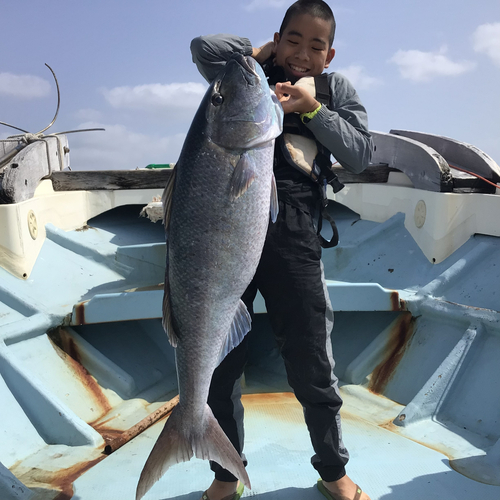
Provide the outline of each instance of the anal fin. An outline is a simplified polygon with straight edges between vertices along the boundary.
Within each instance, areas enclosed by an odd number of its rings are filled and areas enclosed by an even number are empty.
[[[244,302],[240,298],[237,308],[235,316],[232,323],[225,343],[222,347],[219,360],[219,364],[226,357],[229,352],[239,345],[245,336],[251,329],[251,317]]]

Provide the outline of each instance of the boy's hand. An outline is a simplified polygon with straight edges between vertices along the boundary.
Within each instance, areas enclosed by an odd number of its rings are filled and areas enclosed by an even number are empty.
[[[308,91],[301,87],[292,85],[289,81],[284,83],[277,83],[275,90],[276,95],[281,103],[285,114],[294,112],[301,113],[307,113],[313,111],[321,105]]]
[[[275,43],[272,41],[270,41],[258,48],[253,48],[252,53],[252,57],[260,64],[264,63],[269,58],[274,55],[275,51]]]

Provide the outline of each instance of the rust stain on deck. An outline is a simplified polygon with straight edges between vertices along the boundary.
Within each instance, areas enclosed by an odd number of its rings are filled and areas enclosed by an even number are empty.
[[[69,500],[74,496],[73,484],[77,479],[94,466],[106,458],[106,455],[102,455],[94,459],[78,463],[68,468],[50,471],[35,467],[26,470],[16,470],[15,475],[29,488],[40,490],[36,493],[35,498],[50,498],[57,500]],[[45,493],[41,492],[45,489]]]
[[[67,469],[64,469],[55,474],[50,484],[60,491],[55,500],[70,500],[73,496],[74,493],[73,488],[73,483],[82,475],[95,465],[103,460],[106,456],[103,456],[91,461],[77,464]]]
[[[88,426],[89,425],[101,435],[107,445],[112,441],[120,436],[126,431],[122,429],[117,429],[105,426],[107,424],[115,420],[117,416],[112,416],[102,421],[101,422],[101,417],[91,422],[88,422]]]
[[[91,375],[81,362],[81,356],[77,345],[75,341],[65,329],[60,327],[50,332],[49,338],[59,356],[71,367],[82,384],[94,400],[101,417],[110,411],[112,407],[95,378]]]
[[[266,393],[248,394],[242,395],[242,403],[248,415],[253,415],[253,419],[258,418],[262,425],[267,425],[267,422],[274,421],[278,421],[284,425],[295,425],[304,426],[300,428],[306,430],[303,409],[301,405],[293,393],[289,392],[277,393]]]
[[[412,338],[414,329],[414,319],[410,312],[404,312],[398,319],[390,335],[386,348],[386,354],[383,361],[374,369],[368,389],[375,394],[382,394],[388,383],[392,377],[405,352],[411,338]]]
[[[73,324],[76,325],[84,325],[85,323],[85,304],[89,301],[85,301],[79,303],[74,306],[74,317]]]
[[[110,428],[103,427],[98,425],[99,424],[95,425],[90,424],[103,438],[106,444],[121,436],[124,432],[123,430],[114,429]]]
[[[400,308],[399,295],[397,291],[392,291],[390,295],[391,309],[394,311],[398,311]]]
[[[286,392],[282,393],[266,393],[246,394],[242,395],[242,403],[246,406],[268,404],[272,405],[275,404],[299,404],[295,396],[292,392]]]
[[[379,427],[404,437],[405,438],[427,448],[435,451],[441,454],[446,456],[449,460],[453,460],[453,453],[451,449],[443,442],[441,446],[437,444],[431,444],[424,441],[416,439],[413,435],[408,434],[404,433],[401,427],[394,424],[392,419],[384,423],[377,425]]]
[[[391,310],[394,311],[406,311],[407,309],[405,300],[401,299],[399,295],[399,292],[395,290],[391,290],[390,295]]]

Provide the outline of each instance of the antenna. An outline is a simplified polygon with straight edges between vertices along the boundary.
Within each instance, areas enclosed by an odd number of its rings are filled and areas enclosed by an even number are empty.
[[[58,99],[56,111],[53,119],[49,125],[36,134],[36,135],[41,134],[50,128],[54,123],[58,115],[60,104],[60,91],[58,83],[58,81],[54,72],[50,66],[46,63],[45,64],[45,65],[51,72],[54,78],[57,90],[57,95]]]
[[[54,117],[48,126],[44,128],[40,131],[33,135],[37,136],[40,138],[42,137],[44,132],[50,128],[55,122],[58,115],[59,110],[60,106],[60,91],[58,81],[54,71],[46,62],[45,65],[51,72],[55,81],[56,86],[57,90],[57,106],[56,111]],[[47,135],[59,135],[69,133],[81,132],[96,131],[104,131],[104,128],[93,128],[89,129],[84,129],[67,131],[63,132],[59,132],[52,134]],[[30,132],[20,128],[1,121],[0,120],[0,124],[20,131],[26,134],[30,134]],[[5,162],[5,157],[0,159],[0,163]]]

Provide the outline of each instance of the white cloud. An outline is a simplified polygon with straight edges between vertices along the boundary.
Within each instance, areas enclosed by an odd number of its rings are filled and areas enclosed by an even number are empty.
[[[129,170],[137,167],[142,168],[151,163],[169,163],[176,162],[183,144],[186,134],[181,133],[170,136],[162,137],[136,132],[118,124],[110,125],[93,122],[81,123],[77,128],[91,128],[102,127],[107,129],[103,132],[85,132],[68,136],[70,143],[71,168],[78,170],[108,170],[120,169]]]
[[[369,76],[361,65],[350,65],[349,67],[336,69],[335,71],[347,77],[356,89],[361,89],[365,90],[383,84],[382,80],[378,78]]]
[[[473,47],[476,52],[484,53],[491,58],[495,65],[500,66],[500,22],[495,23],[485,24],[479,26],[475,31],[473,35]]]
[[[103,88],[102,92],[107,101],[115,108],[124,109],[131,109],[151,111],[158,111],[160,108],[164,113],[166,109],[177,110],[196,109],[205,93],[208,86],[200,83],[188,82],[186,83],[156,84],[148,84],[132,87],[128,86],[116,87],[110,90]]]
[[[51,87],[48,81],[39,77],[31,75],[17,75],[9,73],[0,73],[0,94],[11,96],[23,99],[31,99],[43,97],[50,93]]]
[[[400,75],[404,78],[416,82],[427,82],[437,77],[446,76],[457,76],[473,69],[475,66],[473,62],[467,61],[454,62],[446,55],[448,47],[444,46],[435,52],[425,52],[417,50],[398,50],[389,61],[399,66]]]
[[[258,10],[262,10],[272,8],[282,8],[288,6],[290,2],[288,2],[285,0],[252,0],[251,2],[243,7],[246,11],[253,12]]]

